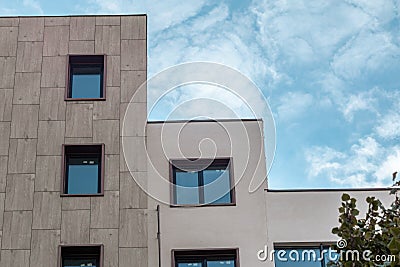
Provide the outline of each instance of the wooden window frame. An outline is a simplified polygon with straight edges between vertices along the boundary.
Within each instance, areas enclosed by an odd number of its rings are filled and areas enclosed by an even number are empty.
[[[319,250],[320,254],[325,248],[328,248],[337,243],[333,242],[329,242],[319,243],[310,242],[296,243],[287,242],[285,243],[276,243],[274,244],[274,248],[275,252],[282,250],[299,250],[303,249],[310,250]],[[322,267],[328,267],[325,263],[324,258],[322,258],[320,262],[321,266]],[[276,265],[275,262],[274,265]]]
[[[232,257],[235,262],[235,267],[240,267],[239,248],[207,248],[205,249],[174,249],[171,251],[172,257],[172,267],[177,267],[180,260],[196,260],[204,262],[208,259],[218,259],[218,257]],[[178,258],[181,257],[181,259]]]
[[[107,71],[106,60],[106,54],[99,54],[81,55],[71,54],[67,56],[66,84],[65,93],[65,101],[106,101],[106,75]],[[72,94],[71,81],[71,64],[102,64],[103,66],[102,80],[101,89],[101,93],[102,97],[96,98],[72,98]]]
[[[224,206],[236,206],[235,181],[233,171],[233,158],[223,158],[211,159],[203,158],[205,159],[193,158],[189,159],[173,159],[169,161],[170,190],[170,195],[171,203],[170,207],[201,207]],[[213,166],[226,165],[229,171],[230,191],[231,202],[227,203],[210,203],[206,204],[201,202],[201,197],[199,204],[178,204],[176,200],[176,189],[175,170],[175,166],[181,166],[185,168],[195,168],[204,165],[208,165],[212,167]],[[204,190],[202,190],[200,185],[199,189],[199,198],[202,194],[200,191],[203,191],[204,195]],[[208,163],[213,162],[210,164]]]
[[[61,187],[61,192],[60,197],[85,197],[100,196],[104,196],[104,177],[105,171],[104,173],[105,167],[105,145],[102,143],[98,144],[63,144],[62,149],[62,169],[61,167],[62,172]],[[96,149],[101,149],[100,154],[100,170],[99,193],[91,194],[70,194],[66,193],[67,173],[67,154],[72,152],[68,152],[68,148],[75,151],[71,153],[82,154],[92,154],[98,152],[93,150],[96,146]],[[91,152],[85,152],[89,149],[93,149]]]
[[[62,251],[65,250],[72,250],[77,249],[75,250],[84,249],[82,250],[98,249],[99,251],[99,256],[98,254],[99,260],[99,266],[96,267],[103,267],[104,265],[104,245],[102,244],[75,244],[73,245],[59,245],[58,248],[58,253],[57,266],[59,267],[63,267],[63,257],[64,257],[63,253],[69,254],[72,255],[79,255],[86,256],[93,255],[95,254],[81,253],[83,254],[71,252]]]

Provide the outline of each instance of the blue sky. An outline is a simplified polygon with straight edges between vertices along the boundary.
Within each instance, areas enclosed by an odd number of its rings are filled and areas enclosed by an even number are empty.
[[[283,0],[210,1],[204,0],[188,1],[172,0],[160,1],[100,0],[40,1],[36,0],[10,1],[0,0],[0,15],[52,15],[148,13],[148,42],[149,76],[178,63],[203,60],[221,63],[237,69],[252,79],[263,92],[271,107],[276,122],[277,144],[276,157],[269,176],[269,188],[322,188],[387,186],[391,184],[391,173],[400,169],[400,27],[399,22],[400,2],[392,0],[373,1],[367,0],[322,1],[318,0],[291,1]],[[181,91],[171,97],[153,118],[162,118],[173,104],[189,97]],[[233,108],[240,108],[236,102],[232,101]]]

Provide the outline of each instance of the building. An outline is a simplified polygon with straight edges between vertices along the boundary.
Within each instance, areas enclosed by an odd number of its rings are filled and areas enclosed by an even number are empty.
[[[146,203],[136,202],[129,187],[131,181],[127,178],[120,142],[120,119],[134,92],[135,86],[145,81],[147,72],[146,35],[146,15],[128,16],[15,17],[0,18],[0,219],[1,241],[0,266],[55,266],[63,260],[66,265],[88,266],[95,261],[104,261],[103,266],[147,266]],[[140,112],[136,115],[146,120],[146,100],[134,104]],[[76,182],[83,173],[87,178],[84,183]],[[146,175],[146,165],[136,168]],[[135,137],[144,141],[145,135]],[[85,259],[78,264],[79,257]]]
[[[149,122],[146,127],[147,113],[145,89],[132,103],[131,98],[146,79],[147,70],[146,31],[146,15],[128,15],[120,16],[8,17],[0,20],[0,267],[76,266],[134,267],[155,266],[189,267],[276,266],[271,260],[261,261],[259,257],[265,249],[313,248],[317,250],[336,241],[329,230],[337,224],[337,208],[340,203],[341,190],[308,190],[283,191],[267,189],[263,128],[261,120],[181,121]],[[370,191],[355,190],[351,193],[361,199],[368,195],[375,195],[390,202],[387,190]],[[265,181],[257,191],[249,194],[248,185],[255,176]],[[134,109],[130,127],[124,131],[125,110]],[[320,261],[314,266],[323,266]]]

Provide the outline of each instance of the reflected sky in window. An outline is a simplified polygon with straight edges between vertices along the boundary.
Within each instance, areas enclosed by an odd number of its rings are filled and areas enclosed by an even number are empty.
[[[80,157],[76,158],[68,158],[68,166],[67,189],[67,194],[94,194],[99,193],[99,159],[94,157]]]
[[[322,267],[322,263],[320,259],[321,255],[319,248],[308,248],[306,249],[277,249],[275,252],[274,259],[275,263],[275,267]]]
[[[203,171],[204,186],[205,184],[204,193],[204,197],[205,203],[215,203],[213,204],[222,203],[231,203],[230,186],[230,179],[228,170],[214,169],[207,169]]]
[[[193,262],[189,263],[178,263],[178,267],[203,267],[203,266],[201,262]]]
[[[196,172],[188,172],[176,171],[175,175],[176,183],[176,204],[199,204],[200,202],[199,192],[198,187],[199,186],[198,181],[198,173]]]
[[[72,98],[100,98],[102,97],[101,93],[101,76],[99,73],[89,74],[85,74],[75,73],[72,77]]]
[[[86,266],[97,267],[97,261],[94,259],[65,259],[64,262],[63,267],[81,267]]]
[[[235,267],[235,265],[234,260],[209,260],[211,261],[207,261],[207,267]]]

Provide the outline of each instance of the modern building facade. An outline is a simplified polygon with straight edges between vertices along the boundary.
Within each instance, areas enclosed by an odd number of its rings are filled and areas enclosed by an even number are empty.
[[[147,79],[147,30],[145,14],[120,16],[9,17],[0,19],[0,267],[83,266],[120,267],[124,266],[213,267],[302,266],[297,263],[278,263],[258,258],[265,249],[312,248],[319,249],[336,241],[336,237],[331,234],[331,228],[336,226],[342,190],[288,191],[268,190],[262,120],[176,121],[147,123],[146,90],[136,91]],[[375,195],[387,202],[391,200],[387,190],[370,191],[354,190],[351,194],[361,200],[368,195]],[[128,105],[133,110],[128,129],[124,131],[125,115]],[[249,186],[255,179],[264,181],[255,192],[250,192]],[[325,266],[322,261],[306,266]]]
[[[128,16],[14,17],[0,18],[0,219],[1,241],[0,266],[97,266],[102,260],[104,266],[147,266],[147,242],[146,203],[137,201],[133,193],[135,188],[124,163],[121,145],[121,117],[136,88],[146,80],[147,67],[146,40],[146,15]],[[146,120],[146,95],[133,104],[137,109],[137,117]],[[146,176],[147,166],[142,164],[135,169]],[[139,140],[145,140],[144,134],[135,136]]]

